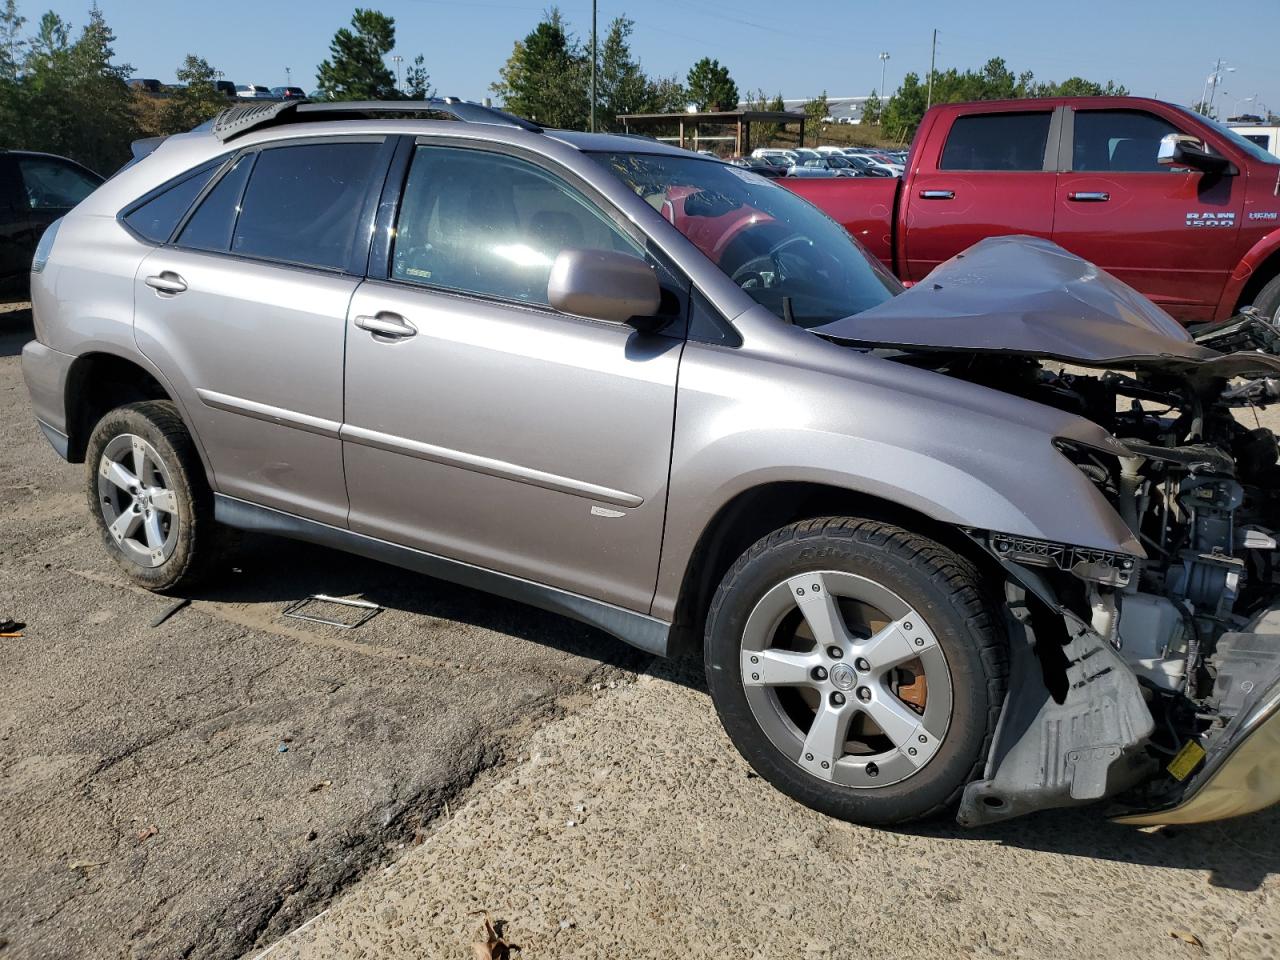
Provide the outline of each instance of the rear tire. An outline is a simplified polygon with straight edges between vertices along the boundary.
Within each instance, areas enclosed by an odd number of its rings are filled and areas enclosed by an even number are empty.
[[[1264,316],[1274,320],[1280,313],[1280,274],[1264,285],[1253,299],[1253,306]]]
[[[972,564],[933,541],[885,523],[851,518],[825,518],[794,523],[761,539],[740,557],[723,579],[709,611],[705,650],[707,679],[718,714],[734,745],[758,774],[792,798],[830,816],[862,824],[895,824],[936,815],[956,805],[964,786],[982,772],[1005,695],[1008,647]]]
[[[89,509],[109,554],[131,581],[151,591],[164,591],[193,586],[205,576],[215,557],[216,526],[213,516],[213,497],[193,441],[172,401],[135,402],[112,410],[101,419],[91,434],[86,451],[86,490]]]

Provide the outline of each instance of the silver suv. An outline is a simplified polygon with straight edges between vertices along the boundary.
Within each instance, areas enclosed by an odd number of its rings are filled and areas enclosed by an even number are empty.
[[[1238,424],[1231,408],[1276,399],[1270,325],[1245,315],[1194,340],[1150,301],[1051,244],[1025,237],[984,241],[907,292],[838,224],[785,189],[746,170],[644,139],[554,131],[469,103],[447,100],[410,104],[273,104],[232,107],[207,129],[172,137],[102,186],[45,234],[31,269],[36,336],[22,365],[39,425],[62,457],[86,464],[88,506],[107,548],[129,579],[153,590],[184,590],[209,569],[226,526],[322,543],[563,612],[659,655],[699,650],[715,706],[732,741],[762,777],[808,806],[855,822],[892,824],[952,809],[968,825],[1107,797],[1131,823],[1202,820],[1256,810],[1280,796],[1280,633],[1276,437]]]

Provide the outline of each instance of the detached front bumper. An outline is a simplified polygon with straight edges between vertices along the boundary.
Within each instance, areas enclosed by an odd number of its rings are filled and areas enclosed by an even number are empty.
[[[1188,780],[1180,796],[1160,808],[1115,817],[1116,822],[1142,826],[1198,823],[1235,817],[1255,812],[1280,802],[1280,676],[1273,675],[1269,684],[1262,686],[1226,728],[1207,754],[1201,770]]]

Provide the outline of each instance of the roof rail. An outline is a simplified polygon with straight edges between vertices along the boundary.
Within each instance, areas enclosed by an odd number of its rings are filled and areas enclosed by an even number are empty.
[[[223,143],[253,130],[285,123],[345,119],[359,119],[388,114],[443,114],[467,123],[485,123],[516,127],[531,132],[543,132],[539,124],[494,108],[452,97],[413,101],[331,101],[315,102],[300,100],[254,103],[229,107],[214,118],[211,130]]]

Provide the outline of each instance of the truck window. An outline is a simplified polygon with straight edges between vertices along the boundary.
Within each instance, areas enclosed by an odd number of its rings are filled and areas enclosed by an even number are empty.
[[[974,114],[958,117],[953,124],[944,147],[939,165],[940,170],[995,171],[1041,171],[1044,167],[1044,157],[1052,112],[1044,112]]]
[[[1160,165],[1157,160],[1160,141],[1165,135],[1181,132],[1169,122],[1150,113],[1130,110],[1076,110],[1074,118],[1073,171],[1143,172],[1160,173],[1174,171],[1173,167]]]

